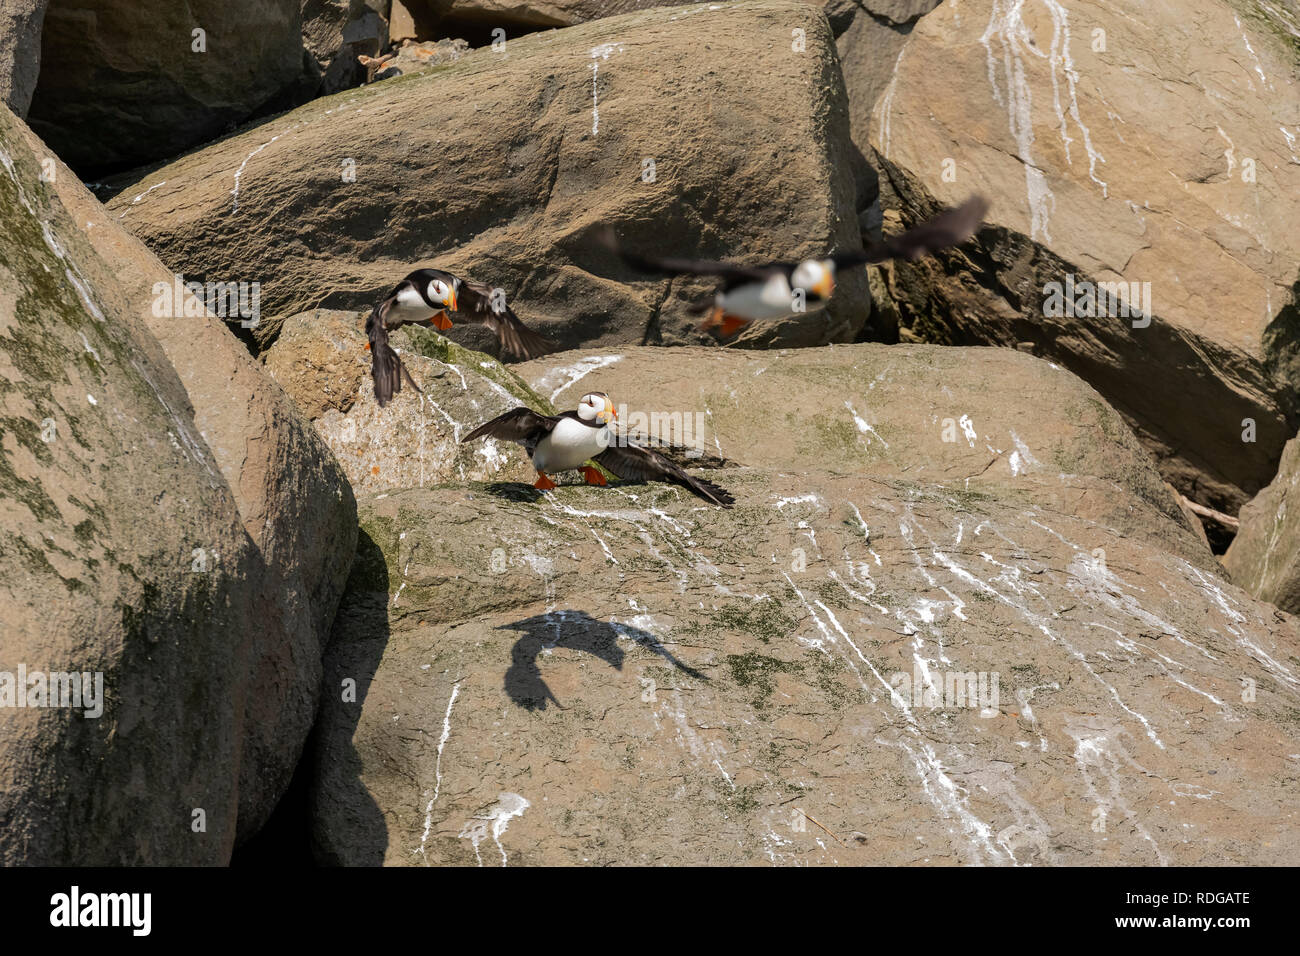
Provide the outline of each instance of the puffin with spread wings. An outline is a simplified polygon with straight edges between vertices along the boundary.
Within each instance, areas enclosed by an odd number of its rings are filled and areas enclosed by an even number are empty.
[[[863,251],[838,254],[796,262],[772,262],[755,265],[681,258],[651,258],[622,249],[609,233],[605,239],[629,265],[640,271],[654,274],[715,276],[722,280],[711,308],[706,304],[699,311],[709,308],[709,315],[700,328],[728,337],[756,321],[781,318],[823,308],[834,292],[837,270],[894,259],[914,260],[969,239],[979,227],[989,207],[986,199],[976,196],[899,235],[867,246]]]
[[[404,324],[429,324],[441,331],[452,328],[451,313],[478,321],[494,331],[504,352],[523,360],[535,358],[554,348],[554,343],[524,325],[505,302],[504,297],[485,284],[461,278],[441,270],[426,268],[410,272],[369,314],[366,325],[372,359],[372,374],[376,399],[381,407],[387,404],[406,381],[419,393],[419,388],[388,342],[389,333]]]
[[[618,417],[613,404],[605,393],[593,392],[583,396],[577,409],[552,416],[539,414],[526,407],[517,407],[478,427],[461,439],[462,443],[488,437],[514,442],[524,447],[539,475],[534,487],[544,491],[557,487],[548,473],[579,469],[588,484],[604,486],[606,481],[600,470],[585,463],[593,461],[620,478],[631,482],[652,481],[672,483],[684,488],[706,501],[722,507],[730,507],[734,502],[732,495],[717,485],[693,476],[655,451],[624,443],[611,429],[611,422]]]

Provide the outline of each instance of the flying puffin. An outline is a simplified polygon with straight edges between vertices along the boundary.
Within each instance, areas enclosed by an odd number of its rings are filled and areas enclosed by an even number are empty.
[[[606,240],[630,266],[644,272],[673,275],[708,275],[722,279],[712,307],[702,306],[711,312],[700,328],[728,337],[757,320],[782,318],[795,314],[795,290],[803,291],[805,311],[814,311],[823,307],[834,292],[836,270],[893,259],[914,261],[937,250],[963,242],[975,233],[989,206],[983,197],[973,196],[960,206],[952,208],[898,236],[868,245],[862,252],[842,253],[795,263],[773,262],[756,265],[677,258],[654,259],[623,250],[608,232]]]
[[[388,342],[388,333],[407,323],[419,324],[428,323],[443,332],[453,327],[448,312],[469,316],[495,331],[502,349],[520,359],[534,358],[552,349],[555,344],[525,326],[500,296],[494,297],[492,287],[436,269],[417,269],[396,285],[386,298],[372,309],[366,322],[376,399],[382,408],[401,388],[403,380],[420,390]]]
[[[619,478],[631,481],[658,481],[677,484],[708,502],[728,508],[735,502],[733,496],[715,484],[695,477],[654,451],[629,444],[621,444],[609,425],[617,416],[612,401],[602,392],[593,392],[583,396],[577,409],[552,416],[539,414],[526,407],[517,407],[478,427],[461,439],[462,443],[489,437],[516,442],[525,448],[539,476],[534,487],[546,491],[557,487],[548,474],[568,470],[580,470],[587,484],[604,486],[607,482],[598,469],[584,463],[595,461]]]

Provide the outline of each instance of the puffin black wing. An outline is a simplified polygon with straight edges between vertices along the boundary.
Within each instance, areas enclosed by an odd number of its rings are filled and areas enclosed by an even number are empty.
[[[793,263],[776,262],[757,265],[747,265],[731,262],[712,260],[698,260],[683,258],[660,258],[648,257],[625,250],[616,241],[610,240],[620,257],[631,266],[639,271],[653,274],[714,276],[722,280],[724,291],[749,283],[766,281],[773,273],[783,271],[787,272],[794,267]]]
[[[384,407],[401,388],[404,379],[418,392],[422,391],[414,381],[396,353],[389,344],[388,331],[384,323],[384,318],[392,301],[391,297],[372,309],[367,319],[366,330],[369,341],[372,360],[372,376],[375,396],[380,407]]]
[[[504,301],[504,296],[494,301],[492,289],[485,284],[463,279],[457,297],[457,311],[467,313],[494,331],[503,350],[517,358],[527,360],[547,353],[555,348],[555,343],[525,326]]]
[[[515,442],[524,446],[530,455],[540,440],[552,431],[560,419],[556,416],[548,416],[539,414],[526,407],[521,406],[508,411],[477,427],[460,440],[462,444],[485,436]]]
[[[722,507],[730,507],[734,502],[733,496],[724,489],[708,481],[694,477],[681,468],[658,453],[632,445],[612,445],[592,459],[618,477],[630,481],[656,481],[672,483],[685,488],[704,500]]]
[[[868,246],[863,252],[839,254],[832,257],[837,268],[898,259],[914,261],[939,250],[960,244],[970,238],[978,228],[989,208],[987,200],[980,196],[973,196],[961,205],[944,211],[935,217],[895,237]]]

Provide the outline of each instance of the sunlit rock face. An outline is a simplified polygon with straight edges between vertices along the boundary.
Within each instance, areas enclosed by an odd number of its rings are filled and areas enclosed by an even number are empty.
[[[1292,614],[1300,613],[1300,507],[1300,439],[1293,439],[1286,447],[1277,476],[1260,494],[1243,508],[1240,515],[1240,529],[1224,556],[1224,563],[1233,581],[1254,595]]]
[[[926,342],[1016,346],[1059,362],[1093,384],[1126,418],[1180,493],[1231,514],[1272,479],[1284,445],[1299,429],[1296,288],[1300,268],[1300,84],[1300,20],[1292,6],[1247,0],[1199,0],[1167,6],[1138,2],[975,0],[944,4],[918,20],[874,109],[870,140],[891,195],[884,202],[908,220],[976,191],[991,197],[988,225],[972,243],[937,261],[896,265],[894,287],[907,334]],[[1105,302],[1095,286],[1112,282]]]
[[[695,863],[1172,864],[1284,860],[1297,846],[1284,814],[1293,710],[1300,686],[1292,659],[1300,639],[1295,621],[1228,584],[1132,433],[1091,388],[1063,369],[1010,351],[862,345],[764,353],[639,349],[577,350],[519,366],[534,389],[561,409],[589,390],[605,390],[620,408],[620,421],[702,422],[699,471],[738,499],[725,511],[666,485],[563,486],[544,496],[519,482],[491,481],[387,492],[362,499],[360,549],[329,652],[312,790],[314,841],[319,860],[346,865]],[[997,383],[1013,376],[1026,394],[1022,405],[999,403]]]
[[[430,330],[408,326],[394,333],[391,341],[420,391],[407,387],[382,409],[374,397],[367,340],[364,330],[366,313],[317,310],[288,318],[274,344],[264,355],[265,369],[291,396],[336,457],[356,494],[429,486],[458,481],[534,480],[535,474],[520,446],[489,438],[466,445],[459,440],[480,424],[522,404],[546,413],[551,407],[519,377],[493,357],[461,347]]]

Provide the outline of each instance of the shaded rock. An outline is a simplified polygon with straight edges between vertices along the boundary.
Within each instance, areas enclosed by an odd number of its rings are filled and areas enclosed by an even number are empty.
[[[550,356],[517,366],[520,373],[558,408],[571,408],[585,391],[604,390],[618,404],[620,425],[712,451],[734,463],[783,471],[883,476],[904,475],[915,481],[952,484],[971,495],[1032,499],[1040,505],[1102,523],[1120,533],[1140,536],[1210,572],[1221,573],[1198,524],[1189,522],[1146,453],[1120,417],[1091,387],[1057,366],[1009,350],[860,345],[758,353],[696,349],[659,350],[651,348],[587,350]]]
[[[877,334],[868,340],[895,343],[902,340],[899,310],[890,292],[888,277],[892,272],[885,266],[867,266],[866,270],[872,303],[871,327]]]
[[[48,0],[3,0],[0,4],[0,101],[20,117],[26,114],[36,87],[40,66],[41,43],[40,38]]]
[[[61,158],[83,173],[123,169],[172,155],[234,127],[295,90],[304,70],[299,0],[191,0],[183,5],[161,0],[61,0],[47,12],[41,37],[41,72],[28,117],[33,128]]]
[[[317,78],[316,94],[326,95],[357,86],[366,80],[366,70],[356,61],[359,55],[376,56],[388,45],[390,0],[302,0],[301,14],[303,44],[312,61],[311,71]]]
[[[503,288],[522,319],[565,344],[705,342],[686,306],[706,291],[698,282],[638,281],[591,237],[604,224],[616,225],[630,246],[763,260],[858,246],[844,94],[829,28],[817,8],[784,0],[646,11],[513,39],[500,54],[487,47],[421,74],[322,99],[176,161],[144,178],[109,206],[168,261],[198,274],[257,277],[264,286],[263,311],[270,318],[318,307],[365,309],[413,267],[431,262]],[[832,309],[802,321],[769,324],[749,334],[752,344],[816,344],[855,337],[869,311],[864,274],[847,275]],[[472,328],[451,333],[459,343],[486,349],[488,335]],[[762,54],[763,70],[717,69],[717,64],[750,60]],[[807,33],[804,52],[792,50],[793,29]],[[646,116],[663,118],[646,139]]]
[[[1274,480],[1240,510],[1240,528],[1223,558],[1233,581],[1255,596],[1291,613],[1300,612],[1300,445],[1300,439],[1293,439],[1285,448],[1278,473]]]
[[[877,102],[871,137],[889,184],[908,221],[975,191],[992,197],[989,225],[972,244],[938,261],[897,265],[904,323],[926,341],[1015,345],[1025,342],[1089,380],[1132,425],[1177,489],[1199,503],[1232,513],[1272,478],[1283,446],[1299,427],[1295,286],[1300,269],[1300,144],[1296,22],[1278,5],[1206,0],[1159,8],[1138,4],[979,1],[942,6],[921,20],[906,43],[894,81]],[[1062,292],[1070,276],[1080,282],[1127,282],[1123,297],[1151,319],[1110,310],[1093,319],[1056,314],[1051,282]],[[1207,32],[1224,42],[1205,46]]]
[[[904,24],[913,22],[939,5],[935,0],[851,0],[857,5],[865,9],[873,16],[894,24]]]
[[[223,598],[230,608],[218,614],[221,604],[180,605],[169,591],[150,598],[186,647],[239,713],[237,757],[239,838],[253,832],[271,811],[287,783],[312,723],[319,689],[322,644],[333,618],[356,543],[355,503],[340,468],[282,391],[267,379],[222,322],[208,315],[158,315],[157,282],[170,286],[172,278],[145,246],[122,230],[65,166],[56,162],[52,181],[42,184],[40,196],[58,216],[54,235],[60,244],[82,249],[87,295],[117,296],[115,308],[135,340],[157,348],[183,390],[181,403],[166,397],[165,404],[193,432],[194,449],[176,426],[171,429],[182,450],[204,462],[227,495],[242,536],[239,548],[225,543],[219,526],[207,535],[190,531],[189,546],[172,556],[189,576],[192,562],[227,568],[238,584],[238,594]],[[13,125],[4,137],[19,180],[36,179],[48,150],[29,131]],[[183,629],[192,615],[217,614],[217,623],[193,623],[198,633],[209,627],[230,650],[204,657],[203,644]],[[122,728],[153,721],[150,698],[123,697]],[[120,507],[138,500],[154,506],[143,485],[106,499]],[[144,861],[191,860],[163,842]],[[209,830],[234,838],[234,818],[212,821],[215,810],[209,807]],[[137,586],[150,595],[162,585],[141,569]],[[170,746],[198,738],[177,729]],[[127,667],[124,678],[139,682],[144,677]],[[185,704],[204,712],[199,695]],[[105,537],[105,547],[118,548],[117,538]],[[141,658],[131,658],[131,669],[143,666]],[[173,539],[158,534],[159,548]],[[204,862],[225,862],[220,853]],[[131,779],[128,772],[105,780]],[[160,800],[170,796],[160,782]],[[178,525],[185,529],[203,514]],[[92,787],[88,799],[102,798]],[[167,495],[181,494],[169,485]]]
[[[389,39],[393,44],[406,40],[432,39],[436,34],[438,22],[455,0],[392,0],[389,15]]]
[[[1206,527],[1199,516],[1189,503],[1187,499],[1170,484],[1165,482],[1166,487],[1177,503],[1185,519],[1186,525],[1202,540],[1206,547],[1217,553],[1223,548],[1216,549],[1211,544]]]
[[[478,425],[520,404],[548,413],[550,406],[505,366],[485,354],[468,351],[428,329],[405,327],[390,338],[423,394],[405,387],[387,407],[380,408],[374,397],[364,325],[365,313],[318,310],[286,319],[281,335],[264,357],[266,370],[288,391],[341,464],[357,494],[470,480],[534,481],[537,477],[521,447],[489,439],[462,446],[459,438]]]
[[[1286,812],[1299,680],[1290,661],[1300,643],[1298,624],[1190,562],[1080,514],[1038,504],[1036,486],[998,497],[923,478],[732,468],[710,474],[738,496],[734,510],[712,509],[674,488],[565,486],[540,498],[515,485],[475,485],[404,491],[361,502],[362,541],[329,653],[312,794],[314,843],[320,861],[348,865],[707,863],[1193,864],[1283,862],[1300,848]],[[1141,510],[1140,500],[1115,486],[1118,500]],[[1243,677],[1256,683],[1249,703],[1241,701]]]

